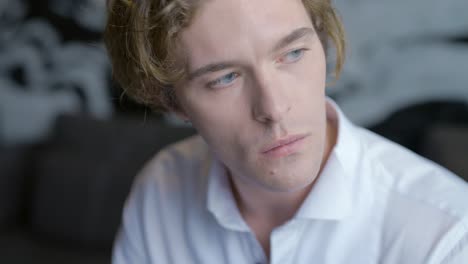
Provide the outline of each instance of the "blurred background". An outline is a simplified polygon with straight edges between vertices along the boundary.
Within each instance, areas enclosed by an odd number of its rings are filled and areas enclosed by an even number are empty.
[[[122,90],[111,81],[110,66],[101,38],[105,23],[105,0],[0,0],[0,263],[109,263],[112,242],[119,224],[122,207],[134,177],[142,165],[163,146],[194,133],[190,127],[185,127],[170,117],[153,113],[122,95]],[[335,0],[347,30],[348,56],[341,79],[327,90],[330,97],[334,98],[351,120],[401,144],[468,179],[468,15],[468,0],[421,0],[405,1]]]

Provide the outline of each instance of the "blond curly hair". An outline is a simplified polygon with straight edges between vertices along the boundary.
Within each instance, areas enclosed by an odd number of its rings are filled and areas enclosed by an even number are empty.
[[[122,87],[125,93],[138,102],[160,111],[168,111],[180,109],[172,85],[185,76],[184,68],[176,58],[175,49],[178,33],[189,25],[195,13],[203,3],[203,0],[109,0],[108,5],[108,19],[104,35],[104,39],[110,58],[113,70],[113,77]],[[329,39],[333,42],[336,53],[335,70],[335,79],[339,76],[344,62],[345,50],[345,40],[343,27],[335,9],[332,5],[330,0],[302,0],[323,45],[326,49]]]

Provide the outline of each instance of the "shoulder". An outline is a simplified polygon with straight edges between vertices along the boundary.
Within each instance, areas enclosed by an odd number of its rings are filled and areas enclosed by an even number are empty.
[[[202,206],[206,188],[206,184],[211,158],[209,154],[208,148],[200,136],[194,136],[168,146],[157,154],[150,160],[146,164],[136,177],[126,201],[124,211],[124,216],[132,215],[144,223],[151,225],[156,217],[164,215],[168,219],[178,218],[187,209],[193,210]]]
[[[152,158],[148,161],[138,175],[138,180],[147,180],[147,178],[162,177],[161,173],[165,175],[170,172],[172,174],[180,174],[186,168],[196,166],[205,158],[208,153],[208,147],[200,136],[196,135],[169,145],[160,151]],[[173,170],[167,172],[166,168]],[[159,172],[160,174],[154,173]]]
[[[448,170],[437,164],[399,145],[365,129],[360,130],[362,144],[366,158],[373,166],[376,173],[369,176],[381,189],[387,191],[391,197],[402,200],[410,204],[412,203],[423,204],[443,214],[451,215],[456,218],[462,218],[468,213],[468,184],[462,179]]]
[[[375,173],[367,176],[374,182],[382,188],[396,195],[407,199],[416,200],[450,214],[461,217],[467,214],[468,208],[468,189],[468,184],[462,179],[445,168],[393,142],[365,129],[359,129],[358,132],[366,161],[371,164]]]
[[[139,259],[145,262],[154,260],[169,262],[171,255],[175,254],[172,250],[178,247],[172,243],[180,242],[184,234],[183,228],[186,224],[187,218],[192,220],[198,217],[202,206],[205,170],[206,164],[210,157],[207,146],[199,136],[194,136],[171,145],[162,150],[149,161],[137,176],[125,204],[122,219],[121,229],[114,245],[114,260],[119,260],[123,263],[127,263],[132,259]]]
[[[364,153],[363,162],[367,163],[372,172],[366,175],[374,188],[373,195],[378,206],[382,208],[383,234],[389,252],[396,250],[412,259],[423,256],[426,260],[445,256],[468,236],[468,184],[463,180],[448,170],[429,160],[401,146],[365,129],[358,129],[357,133]],[[417,255],[423,251],[426,253]]]
[[[168,232],[178,232],[174,227],[184,226],[184,216],[190,215],[194,216],[199,214],[204,206],[204,202],[209,168],[211,161],[211,156],[205,143],[199,136],[193,136],[165,148],[149,161],[136,178],[126,201],[123,215],[124,221],[123,226],[138,226],[142,229],[142,233],[157,233],[162,229]],[[156,234],[151,238],[157,237]]]
[[[163,149],[147,162],[136,178],[133,185],[132,192],[155,192],[155,191],[167,193],[178,191],[192,187],[198,182],[203,180],[210,159],[209,150],[205,142],[200,136],[196,135],[170,145]]]

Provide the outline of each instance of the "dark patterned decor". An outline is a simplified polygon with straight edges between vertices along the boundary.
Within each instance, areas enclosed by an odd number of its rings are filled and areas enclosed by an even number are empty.
[[[100,38],[105,22],[104,10],[105,6],[104,1],[97,0],[75,1],[65,1],[53,0],[47,1],[1,0],[0,8],[0,143],[19,143],[39,140],[46,136],[57,116],[64,113],[86,113],[97,118],[109,118],[114,111],[109,85],[109,64]]]

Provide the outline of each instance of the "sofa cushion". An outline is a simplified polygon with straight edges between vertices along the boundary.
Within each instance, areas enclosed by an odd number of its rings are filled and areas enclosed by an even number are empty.
[[[468,181],[468,124],[463,125],[463,124],[438,124],[431,127],[428,131],[423,143],[421,154],[438,163],[447,168]]]
[[[32,202],[33,208],[31,223],[34,231],[54,239],[71,241],[93,247],[110,247],[120,222],[122,208],[134,177],[145,162],[157,152],[163,146],[194,133],[193,129],[170,127],[164,124],[154,122],[145,124],[138,120],[123,120],[101,121],[80,117],[63,117],[58,120],[55,135],[46,146],[36,164],[34,191]]]
[[[35,236],[24,230],[11,230],[11,231],[0,236],[0,257],[1,263],[10,264],[68,264],[111,264],[111,250],[89,250],[75,247],[65,244],[54,243]]]
[[[25,189],[26,171],[28,167],[28,158],[29,148],[25,146],[10,146],[0,148],[0,232],[10,228],[15,225],[21,222],[21,214],[24,208],[23,207],[23,196]]]
[[[406,147],[417,153],[421,153],[421,149],[424,144],[424,136],[433,124],[468,124],[468,104],[463,101],[431,101],[423,102],[402,108],[392,114],[387,118],[379,123],[368,128],[381,135]]]

